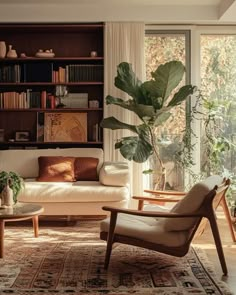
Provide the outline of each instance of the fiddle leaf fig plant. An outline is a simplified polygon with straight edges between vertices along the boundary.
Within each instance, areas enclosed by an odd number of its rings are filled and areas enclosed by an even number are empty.
[[[140,163],[145,162],[151,155],[155,155],[159,163],[161,172],[165,171],[164,165],[159,153],[157,142],[158,140],[156,133],[157,127],[165,123],[171,115],[170,110],[179,105],[195,92],[195,86],[189,85],[182,86],[176,93],[174,90],[182,80],[185,70],[184,65],[179,61],[171,61],[159,66],[155,71],[151,73],[152,79],[148,81],[142,82],[138,79],[132,69],[132,65],[126,62],[120,63],[117,68],[117,75],[114,83],[117,88],[128,94],[131,97],[127,100],[109,95],[106,98],[106,104],[111,104],[116,105],[122,108],[135,113],[139,118],[141,123],[137,125],[128,124],[119,120],[112,116],[102,120],[101,127],[115,130],[122,129],[126,129],[134,133],[134,136],[121,137],[115,144],[115,148],[120,150],[120,152],[124,158]]]
[[[1,171],[0,174],[0,194],[1,194],[6,185],[9,184],[13,192],[13,199],[15,204],[17,201],[17,197],[21,190],[24,186],[24,182],[22,178],[16,173],[11,171],[9,172],[5,171]]]

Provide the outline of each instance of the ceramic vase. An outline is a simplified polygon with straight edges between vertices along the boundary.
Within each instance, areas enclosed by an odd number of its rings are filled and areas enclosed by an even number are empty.
[[[6,186],[4,188],[2,192],[2,205],[12,207],[14,203],[13,196],[13,190],[10,188],[9,181]]]
[[[12,45],[9,45],[9,49],[7,53],[7,57],[10,58],[16,58],[17,56],[16,50],[14,49],[12,49]]]
[[[0,41],[0,58],[5,58],[6,54],[6,45],[5,41]]]

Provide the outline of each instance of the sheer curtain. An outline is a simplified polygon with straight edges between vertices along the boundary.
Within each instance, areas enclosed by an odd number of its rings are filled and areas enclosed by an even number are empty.
[[[114,79],[117,73],[117,65],[121,62],[128,62],[132,64],[133,70],[141,81],[144,81],[145,75],[144,50],[144,46],[145,28],[144,23],[136,22],[129,23],[127,22],[107,22],[105,26],[105,73],[104,82],[105,80],[104,90],[105,98],[108,94],[113,96],[128,99],[128,95],[118,89],[114,85]],[[119,150],[115,150],[114,146],[117,139],[130,135],[129,131],[123,130],[112,131],[104,128],[104,152],[106,161],[123,161],[125,160],[120,153]],[[104,104],[104,117],[113,116],[122,121],[131,124],[136,124],[139,122],[139,118],[134,114],[117,106],[109,105]],[[143,192],[142,177],[143,166],[132,161],[133,162],[129,162],[131,173],[131,194],[139,194]]]

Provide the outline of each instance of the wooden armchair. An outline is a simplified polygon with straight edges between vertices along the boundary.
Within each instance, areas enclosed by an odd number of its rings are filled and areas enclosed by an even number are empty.
[[[144,192],[151,194],[151,196],[133,196],[133,200],[134,199],[138,200],[138,210],[143,210],[144,204],[144,202],[146,202],[154,204],[160,204],[162,205],[166,203],[174,203],[179,202],[185,195],[186,197],[187,192],[172,191],[168,191],[154,190],[145,189]],[[214,203],[214,209],[217,209],[218,206],[221,206],[223,210],[230,231],[231,237],[233,242],[236,242],[236,240],[234,228],[232,222],[231,217],[228,206],[226,201],[225,194],[224,195],[224,196],[220,199],[218,203]],[[201,225],[201,231],[200,228],[195,236],[196,237],[203,233],[205,228],[206,222],[202,222]]]
[[[216,221],[214,208],[221,200],[224,196],[230,184],[230,180],[224,180],[221,185],[219,181],[219,176],[211,176],[201,183],[196,184],[183,199],[176,204],[175,209],[169,212],[145,211],[113,208],[104,206],[103,209],[111,212],[111,216],[101,222],[101,227],[100,238],[107,241],[107,247],[104,268],[108,268],[113,243],[122,243],[141,247],[153,250],[170,255],[181,257],[187,254],[192,240],[201,223],[203,218],[209,220],[217,251],[223,272],[226,276],[227,269],[218,228]]]

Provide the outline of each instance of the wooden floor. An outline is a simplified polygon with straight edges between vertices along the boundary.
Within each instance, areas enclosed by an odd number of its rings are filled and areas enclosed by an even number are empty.
[[[205,231],[202,236],[194,240],[194,245],[199,246],[204,249],[207,254],[209,259],[214,265],[216,271],[219,278],[226,282],[233,294],[236,294],[236,243],[233,243],[231,237],[228,227],[227,223],[222,212],[218,210],[217,215],[217,220],[221,238],[224,250],[226,261],[228,269],[228,276],[226,277],[222,276],[222,272],[219,260],[216,251],[215,246],[211,232],[210,227],[207,227]],[[233,228],[236,228],[235,224]]]

